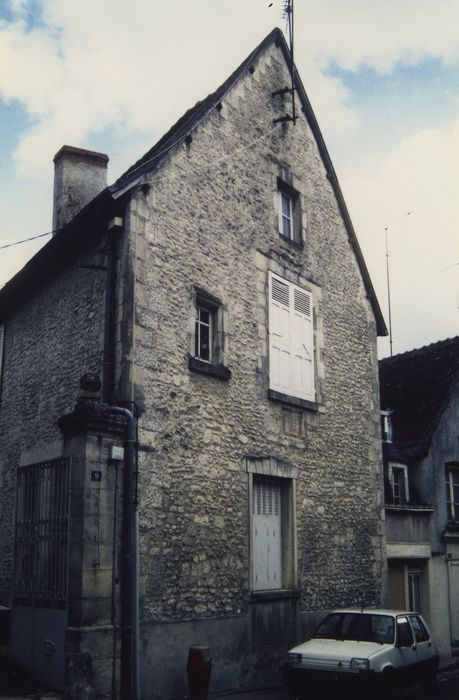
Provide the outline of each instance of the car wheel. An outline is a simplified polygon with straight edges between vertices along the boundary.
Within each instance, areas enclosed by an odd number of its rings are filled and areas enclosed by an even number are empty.
[[[374,689],[374,700],[391,700],[395,700],[397,691],[396,684],[396,676],[393,668],[387,668],[380,674],[378,674],[378,680]]]

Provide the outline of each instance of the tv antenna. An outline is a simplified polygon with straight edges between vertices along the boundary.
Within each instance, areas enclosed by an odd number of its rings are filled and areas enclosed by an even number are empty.
[[[386,264],[386,276],[387,294],[388,310],[389,332],[389,339],[390,357],[394,356],[393,355],[393,340],[392,325],[391,302],[390,277],[389,272],[389,253],[388,238],[389,226],[386,226],[384,230],[385,232],[385,242]],[[401,219],[407,216],[411,216],[413,212],[409,211],[403,215],[399,218]]]
[[[295,77],[294,54],[294,0],[284,0],[283,11],[282,10],[283,18],[286,20],[290,54],[290,63],[289,67],[291,78],[291,86],[272,92],[273,96],[278,95],[283,95],[289,92],[291,93],[292,101],[292,115],[287,114],[277,119],[273,120],[275,123],[292,121],[294,125],[297,118],[296,114],[295,97]],[[270,3],[269,8],[274,4]]]

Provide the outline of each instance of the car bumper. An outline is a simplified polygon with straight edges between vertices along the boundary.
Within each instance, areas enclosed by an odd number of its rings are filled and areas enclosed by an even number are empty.
[[[376,678],[373,671],[344,672],[337,670],[321,670],[311,669],[292,664],[285,664],[283,668],[283,675],[284,685],[291,694],[296,696],[300,696],[315,689],[335,689],[340,692],[348,689],[351,691],[359,689],[363,690],[370,691],[376,687]]]

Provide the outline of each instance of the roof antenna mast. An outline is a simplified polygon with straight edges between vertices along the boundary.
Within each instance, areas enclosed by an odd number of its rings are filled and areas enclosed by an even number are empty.
[[[295,100],[295,86],[294,73],[295,69],[294,64],[294,0],[284,0],[284,4],[283,15],[286,19],[290,46],[290,62],[291,84],[292,106],[292,119],[294,125],[296,121]]]

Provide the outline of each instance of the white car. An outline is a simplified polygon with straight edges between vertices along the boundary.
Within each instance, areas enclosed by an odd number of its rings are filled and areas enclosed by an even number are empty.
[[[363,609],[344,609],[331,612],[323,621],[311,639],[291,649],[284,666],[284,682],[292,696],[314,698],[319,691],[334,689],[341,694],[347,689],[354,691],[359,687],[367,691],[368,695],[357,697],[370,697],[373,690],[384,691],[419,684],[428,691],[434,685],[439,661],[438,653],[423,618],[418,613],[367,608]]]

